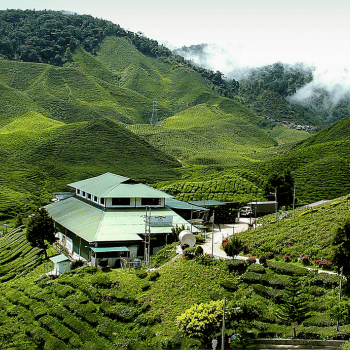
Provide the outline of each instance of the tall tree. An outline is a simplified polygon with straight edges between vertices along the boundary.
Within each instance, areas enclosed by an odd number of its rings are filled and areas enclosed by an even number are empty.
[[[264,185],[264,191],[265,197],[271,198],[276,192],[278,205],[279,207],[292,205],[293,199],[294,181],[290,171],[288,170],[283,172],[276,172],[271,174],[268,178]]]
[[[343,267],[343,274],[348,281],[350,277],[350,217],[347,217],[334,228],[332,240],[332,244],[333,248],[331,257],[331,261],[338,267]]]
[[[279,308],[276,313],[276,315],[283,323],[287,324],[292,325],[293,329],[293,337],[296,338],[296,326],[301,323],[310,316],[310,311],[307,300],[303,293],[302,286],[301,288],[299,277],[295,275],[290,276],[290,281],[289,285],[285,289],[287,296],[282,298],[282,302],[279,306]]]
[[[34,215],[30,219],[28,223],[26,233],[26,237],[29,243],[34,247],[38,247],[43,249],[45,255],[45,259],[47,259],[47,251],[48,244],[53,244],[56,240],[55,234],[57,231],[54,225],[54,222],[45,208],[38,208]]]

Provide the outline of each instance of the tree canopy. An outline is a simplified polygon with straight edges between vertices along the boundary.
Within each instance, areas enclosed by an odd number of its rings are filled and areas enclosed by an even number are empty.
[[[282,302],[279,306],[279,310],[276,312],[276,316],[284,323],[288,325],[293,325],[293,332],[294,338],[296,335],[295,327],[309,317],[310,309],[308,305],[308,302],[303,293],[300,283],[299,277],[296,275],[291,275],[290,278],[290,284],[285,289],[287,296],[282,297]]]
[[[232,95],[232,92],[238,89],[239,84],[234,80],[227,82],[223,79],[223,75],[220,71],[215,72],[195,65],[178,55],[173,54],[170,50],[156,41],[146,37],[140,32],[135,33],[122,28],[118,25],[106,20],[95,18],[89,15],[80,15],[62,11],[55,11],[45,10],[41,11],[29,10],[8,10],[0,12],[0,56],[7,59],[27,62],[44,63],[60,66],[70,61],[76,48],[80,46],[89,53],[96,54],[100,43],[108,36],[125,37],[142,53],[162,60],[174,66],[180,65],[196,71],[201,74],[218,93],[227,96]]]
[[[26,237],[29,243],[34,247],[38,247],[43,249],[46,260],[47,258],[47,253],[46,251],[48,244],[52,244],[56,241],[55,232],[56,234],[56,229],[54,225],[54,222],[45,208],[38,208],[34,214],[29,220],[26,231]]]
[[[343,267],[343,274],[348,280],[350,276],[350,217],[347,217],[334,228],[332,240],[332,244],[333,248],[332,252],[331,259],[334,264],[339,267]]]
[[[279,207],[292,205],[293,199],[294,181],[290,171],[288,170],[282,172],[275,172],[270,175],[264,185],[264,191],[265,197],[274,199],[274,193],[278,194],[277,195],[277,201]]]

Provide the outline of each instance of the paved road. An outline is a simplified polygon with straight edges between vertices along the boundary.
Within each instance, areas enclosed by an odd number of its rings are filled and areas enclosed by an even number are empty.
[[[220,231],[218,227],[215,227],[214,232],[207,233],[207,238],[206,242],[202,246],[204,253],[211,255],[213,251],[215,257],[228,259],[229,258],[224,251],[220,248],[223,240],[228,237],[232,236],[233,234],[238,233],[244,231],[248,229],[248,223],[242,223],[240,224],[226,224],[222,226]],[[247,257],[237,256],[236,259],[244,259],[244,260],[248,259]],[[212,235],[214,238],[214,243],[212,240]]]

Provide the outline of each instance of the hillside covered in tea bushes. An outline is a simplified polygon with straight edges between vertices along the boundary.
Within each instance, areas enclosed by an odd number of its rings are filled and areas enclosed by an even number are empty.
[[[3,36],[0,46],[1,57],[0,62],[0,161],[2,165],[0,187],[4,199],[0,204],[0,214],[4,219],[24,210],[27,201],[33,207],[49,202],[53,192],[68,190],[65,184],[109,171],[145,182],[167,191],[182,200],[211,199],[244,203],[250,200],[263,200],[264,183],[272,172],[290,170],[296,182],[298,204],[345,195],[350,189],[348,171],[348,143],[337,139],[337,133],[325,129],[323,136],[330,132],[330,137],[317,137],[306,131],[295,130],[262,116],[255,103],[255,93],[279,94],[280,101],[310,80],[310,73],[305,67],[287,68],[279,64],[252,73],[250,82],[241,86],[224,80],[220,72],[212,72],[194,65],[140,33],[132,33],[110,22],[88,16],[49,11],[30,11],[9,10],[0,12],[1,32]],[[296,122],[292,112],[270,105],[272,109]],[[17,33],[22,33],[18,42],[12,40]],[[349,125],[342,124],[345,132]]]
[[[280,261],[278,254],[265,265],[249,264],[241,260],[213,260],[208,256],[186,254],[154,271],[119,269],[103,272],[93,267],[79,267],[57,278],[53,278],[44,274],[54,268],[50,261],[42,262],[40,252],[28,249],[22,229],[9,232],[0,238],[0,245],[4,248],[0,255],[1,268],[0,273],[0,344],[2,348],[51,349],[131,349],[187,349],[191,346],[205,347],[211,344],[211,339],[221,334],[221,323],[214,324],[205,335],[198,331],[196,337],[182,330],[178,322],[179,317],[196,304],[205,304],[215,301],[222,302],[225,297],[229,307],[240,307],[249,311],[250,318],[243,315],[238,319],[228,315],[226,324],[227,336],[237,330],[241,332],[250,331],[252,337],[290,337],[291,326],[283,324],[276,315],[290,281],[290,274],[298,276],[311,313],[307,319],[296,328],[297,337],[301,339],[347,339],[350,334],[350,320],[347,314],[341,317],[339,331],[336,331],[336,306],[338,302],[339,282],[338,276],[306,269],[291,262],[287,263]],[[167,261],[172,255],[176,245],[170,245],[157,253],[156,261]],[[343,291],[342,306],[348,309],[350,300]],[[328,221],[319,215],[315,220],[319,226]],[[7,268],[9,260],[19,273],[14,275],[12,270]],[[55,250],[50,247],[49,256],[56,255]],[[266,234],[260,231],[260,239]],[[282,244],[276,241],[276,247]],[[269,227],[275,224],[265,224]],[[12,249],[6,249],[10,244]]]

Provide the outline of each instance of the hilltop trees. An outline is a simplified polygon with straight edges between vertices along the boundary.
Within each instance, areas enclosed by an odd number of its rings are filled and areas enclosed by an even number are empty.
[[[30,219],[28,223],[26,233],[26,237],[29,243],[34,247],[38,247],[43,249],[45,255],[45,259],[47,259],[47,254],[46,250],[47,248],[47,244],[51,244],[56,241],[55,232],[56,234],[56,229],[53,221],[49,214],[45,208],[38,208],[34,215]]]

